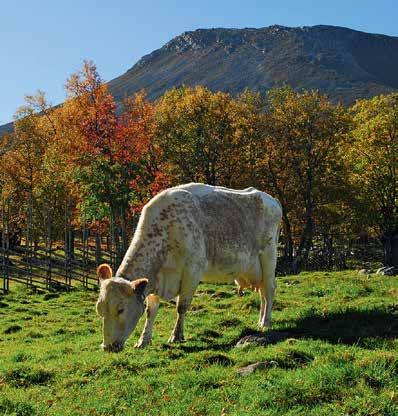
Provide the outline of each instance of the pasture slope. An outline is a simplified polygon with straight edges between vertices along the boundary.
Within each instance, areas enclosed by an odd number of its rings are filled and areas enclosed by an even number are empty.
[[[101,323],[94,310],[96,292],[78,290],[68,293],[44,293],[28,294],[24,288],[13,286],[10,294],[0,297],[0,414],[30,415],[312,415],[397,415],[398,399],[397,387],[398,356],[398,286],[396,278],[372,276],[369,280],[353,271],[330,273],[307,273],[279,278],[274,314],[274,331],[283,331],[284,336],[276,342],[267,346],[236,348],[235,344],[241,337],[254,331],[258,312],[258,294],[246,292],[242,297],[237,297],[232,286],[199,285],[186,325],[186,343],[171,346],[165,343],[171,331],[175,317],[174,303],[163,303],[156,321],[153,344],[146,350],[132,349],[143,322],[129,340],[124,351],[118,354],[100,352]],[[262,369],[246,376],[239,375],[236,369],[259,361],[265,362]]]

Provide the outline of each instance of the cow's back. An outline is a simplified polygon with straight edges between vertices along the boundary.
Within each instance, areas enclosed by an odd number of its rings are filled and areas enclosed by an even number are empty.
[[[198,250],[198,238],[202,239],[206,260],[210,273],[225,273],[230,274],[230,280],[240,271],[251,268],[258,258],[258,253],[275,237],[281,215],[279,202],[267,194],[252,188],[237,190],[200,184],[188,184],[171,189],[168,195],[173,195],[173,199],[184,205],[184,214],[181,220],[189,226],[189,232],[195,231],[195,250]],[[199,253],[190,253],[195,256]]]

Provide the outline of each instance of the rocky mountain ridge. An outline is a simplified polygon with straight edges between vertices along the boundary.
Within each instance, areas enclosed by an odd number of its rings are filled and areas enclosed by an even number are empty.
[[[108,85],[117,102],[121,103],[124,97],[142,89],[146,90],[150,99],[156,99],[169,89],[183,85],[203,85],[213,90],[220,90],[236,94],[247,88],[262,92],[270,88],[287,84],[298,90],[303,89],[317,89],[326,94],[335,102],[350,104],[359,98],[368,98],[378,94],[398,91],[398,37],[367,33],[340,27],[322,25],[296,28],[276,25],[264,28],[226,29],[200,29],[183,33],[168,42],[162,47],[145,56],[121,76],[109,81]],[[0,127],[0,132],[12,128],[11,124]]]

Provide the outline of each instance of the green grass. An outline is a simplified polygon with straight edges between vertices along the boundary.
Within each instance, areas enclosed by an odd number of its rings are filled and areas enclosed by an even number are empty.
[[[96,292],[77,291],[53,295],[28,293],[23,287],[13,287],[10,294],[0,297],[0,414],[33,415],[316,415],[397,415],[398,397],[398,286],[396,277],[359,277],[356,272],[306,273],[278,278],[278,288],[273,316],[273,331],[282,331],[282,339],[268,346],[236,348],[235,344],[244,335],[255,333],[259,302],[256,293],[245,292],[244,296],[237,297],[232,286],[200,285],[194,299],[192,310],[186,321],[186,342],[178,345],[166,344],[175,320],[175,305],[171,302],[162,304],[157,318],[152,346],[145,350],[137,350],[133,348],[143,324],[133,333],[122,353],[105,353],[99,350],[102,334],[101,322],[95,313]],[[237,373],[238,368],[259,361],[266,362],[264,368],[244,377]]]

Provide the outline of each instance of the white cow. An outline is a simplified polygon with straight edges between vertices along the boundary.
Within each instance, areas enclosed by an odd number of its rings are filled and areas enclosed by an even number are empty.
[[[243,190],[235,190],[201,184],[192,183],[168,189],[155,196],[144,207],[132,242],[114,278],[111,268],[105,264],[100,266],[97,271],[101,286],[96,310],[103,319],[103,349],[107,351],[117,351],[122,349],[126,340],[144,312],[146,303],[147,318],[143,332],[136,346],[142,348],[151,342],[153,324],[161,299],[169,300],[177,296],[177,319],[169,342],[183,341],[184,318],[200,281],[214,283],[232,283],[236,281],[240,287],[250,287],[259,291],[261,301],[259,326],[263,328],[271,325],[271,314],[275,288],[275,272],[279,229],[282,213],[279,202],[266,193],[250,188]]]

